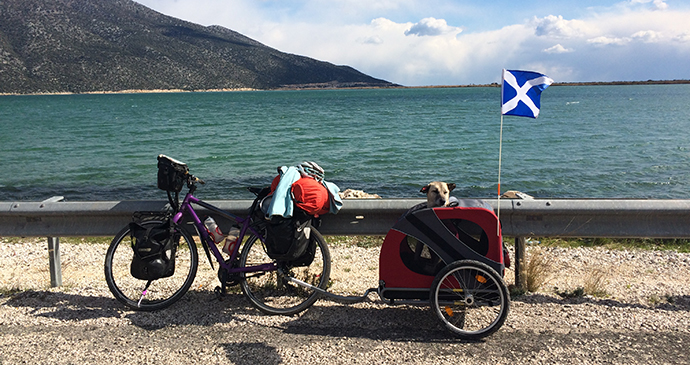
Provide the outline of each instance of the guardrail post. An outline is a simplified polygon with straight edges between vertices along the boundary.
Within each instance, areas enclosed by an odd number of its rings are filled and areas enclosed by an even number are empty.
[[[525,237],[515,237],[515,286],[520,289],[523,289],[525,285],[525,279],[524,268],[525,260],[524,262],[525,254],[525,247],[526,241]]]
[[[48,243],[49,261],[51,281],[51,287],[58,287],[62,285],[61,264],[60,254],[59,247],[59,237],[48,237]]]
[[[51,279],[51,287],[58,287],[62,285],[61,265],[61,261],[59,247],[59,237],[51,237],[47,237],[48,242],[49,264],[50,273]],[[39,207],[41,209],[45,207],[47,203],[53,203],[60,202],[64,200],[64,196],[54,196],[42,201]]]

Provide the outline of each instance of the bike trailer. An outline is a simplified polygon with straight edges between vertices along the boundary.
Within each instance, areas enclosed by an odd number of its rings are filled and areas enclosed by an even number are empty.
[[[429,290],[436,275],[447,265],[458,260],[473,260],[486,264],[502,276],[505,270],[502,240],[498,219],[490,205],[482,200],[474,199],[460,199],[458,206],[450,207],[427,208],[407,213],[391,228],[384,240],[380,253],[379,272],[380,284],[379,293],[383,300],[429,300]]]

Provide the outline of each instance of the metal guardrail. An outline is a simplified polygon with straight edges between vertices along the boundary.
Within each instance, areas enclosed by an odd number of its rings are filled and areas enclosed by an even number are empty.
[[[502,199],[500,203],[500,217],[504,236],[572,237],[659,238],[690,238],[690,200],[577,199],[554,199],[512,200]],[[0,236],[112,236],[128,223],[134,211],[159,211],[167,209],[167,201],[130,201],[64,202],[52,198],[42,202],[0,202]],[[336,215],[325,215],[320,230],[324,235],[385,235],[401,215],[409,208],[423,201],[422,199],[365,199],[361,200],[345,200],[341,211]],[[251,200],[225,200],[208,202],[235,215],[246,215]],[[222,228],[230,223],[224,219],[200,208],[196,212],[214,216]],[[487,200],[497,211],[497,200]]]
[[[623,238],[690,238],[690,200],[579,199],[546,199],[514,200],[502,199],[500,203],[500,217],[503,236],[516,238],[516,267],[524,252],[524,237],[600,237]],[[168,208],[167,201],[130,201],[64,202],[60,196],[40,202],[0,202],[0,236],[48,236],[51,268],[51,283],[55,286],[60,286],[59,241],[54,237],[79,236],[113,236],[131,220],[132,213],[136,211],[162,211]],[[324,215],[319,231],[326,235],[385,235],[401,215],[423,199],[364,199],[360,200],[345,200],[341,211],[336,215]],[[252,201],[248,200],[210,201],[208,202],[224,210],[237,215],[246,215]],[[214,216],[221,228],[227,230],[231,224],[225,219],[202,209],[197,209],[198,214]],[[499,203],[495,199],[487,200],[497,212]]]
[[[536,199],[532,200],[501,200],[501,220],[505,236],[571,237],[647,238],[690,238],[690,200],[649,200],[627,199]]]

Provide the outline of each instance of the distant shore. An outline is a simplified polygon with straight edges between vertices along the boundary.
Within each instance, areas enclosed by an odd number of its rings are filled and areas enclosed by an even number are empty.
[[[29,93],[24,94],[18,93],[0,93],[0,96],[11,96],[34,95],[86,95],[109,94],[127,94],[150,93],[173,93],[196,92],[221,92],[244,91],[255,91],[259,89],[245,88],[229,88],[225,89],[214,89],[196,90],[174,89],[153,89],[149,90],[141,89],[134,89],[110,91],[98,91],[76,92],[51,92]]]
[[[618,85],[652,85],[675,84],[690,84],[690,80],[649,80],[645,81],[618,81],[596,82],[563,82],[561,83],[557,82],[552,84],[551,86],[595,86]],[[476,87],[500,87],[501,83],[492,83],[490,84],[479,84],[457,85],[422,86],[406,87],[401,88],[453,88]]]
[[[18,93],[0,93],[0,96],[43,95],[76,95],[83,94],[87,95],[106,94],[125,94],[148,93],[175,93],[198,92],[225,92],[248,91],[296,90],[337,90],[360,89],[404,89],[459,88],[488,87],[500,87],[500,83],[492,83],[488,84],[445,85],[407,86],[396,85],[387,87],[373,86],[369,87],[365,86],[349,87],[345,88],[341,87],[336,87],[305,85],[301,85],[289,86],[273,89],[234,88],[216,89],[197,89],[193,90],[181,89],[157,89],[147,90],[139,89],[108,91],[64,92]],[[550,86],[596,86],[619,85],[661,85],[684,84],[690,84],[690,80],[649,80],[645,81],[618,81],[596,82],[571,82],[555,83]]]

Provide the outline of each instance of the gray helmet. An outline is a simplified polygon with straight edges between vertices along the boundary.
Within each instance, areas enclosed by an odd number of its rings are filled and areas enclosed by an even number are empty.
[[[302,177],[311,177],[320,182],[324,181],[324,175],[325,177],[324,171],[319,165],[314,162],[310,161],[303,161],[300,165],[296,166]]]

